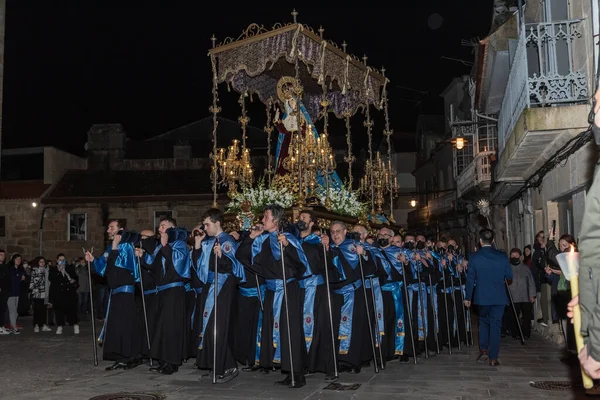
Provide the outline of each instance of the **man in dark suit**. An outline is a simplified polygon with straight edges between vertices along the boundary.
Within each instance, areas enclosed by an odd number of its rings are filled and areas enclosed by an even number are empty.
[[[502,319],[505,307],[509,303],[504,280],[512,280],[512,271],[508,257],[505,253],[497,250],[492,247],[494,235],[490,229],[482,229],[479,234],[481,249],[471,256],[468,268],[466,287],[465,306],[470,307],[475,287],[476,287],[473,303],[479,306],[479,339],[480,353],[476,362],[486,362],[489,358],[489,366],[499,366],[498,357],[501,333]]]

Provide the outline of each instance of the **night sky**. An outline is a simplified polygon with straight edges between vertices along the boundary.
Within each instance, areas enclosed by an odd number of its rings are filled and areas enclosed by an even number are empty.
[[[90,125],[97,123],[122,123],[131,138],[141,139],[153,136],[208,116],[211,102],[211,70],[207,54],[213,32],[220,41],[227,36],[237,37],[250,23],[255,22],[269,27],[275,23],[291,21],[292,7],[299,12],[298,21],[318,29],[321,24],[325,29],[324,35],[340,45],[345,40],[348,44],[348,51],[360,57],[366,54],[370,65],[377,68],[385,66],[392,84],[388,85],[393,129],[399,131],[414,131],[417,113],[438,114],[442,112],[441,92],[455,76],[469,73],[471,67],[441,57],[473,61],[472,48],[461,46],[461,39],[484,38],[488,33],[492,16],[492,1],[453,0],[408,0],[390,3],[394,8],[318,8],[302,2],[290,3],[280,2],[274,7],[235,6],[240,2],[214,2],[221,7],[199,7],[200,1],[168,1],[168,7],[161,7],[151,1],[135,2],[122,1],[113,7],[87,4],[112,4],[106,1],[49,1],[7,0],[4,85],[3,146],[7,148],[26,146],[52,145],[81,154]],[[222,87],[223,117],[237,119],[239,108],[236,103],[237,96]],[[253,118],[251,124],[262,128],[264,121]]]

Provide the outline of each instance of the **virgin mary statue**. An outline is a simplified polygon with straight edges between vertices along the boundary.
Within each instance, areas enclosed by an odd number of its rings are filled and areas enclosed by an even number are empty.
[[[275,126],[279,132],[276,150],[276,160],[275,171],[277,175],[283,176],[290,173],[290,147],[292,135],[298,132],[304,137],[307,131],[311,131],[315,138],[319,138],[319,134],[299,95],[296,92],[296,78],[285,76],[279,79],[277,86],[277,93],[283,109],[283,115],[280,119],[280,112],[278,109],[275,116]],[[336,171],[330,175],[330,187],[341,187],[341,181]],[[317,182],[322,189],[327,185],[325,179],[320,173],[317,177]]]

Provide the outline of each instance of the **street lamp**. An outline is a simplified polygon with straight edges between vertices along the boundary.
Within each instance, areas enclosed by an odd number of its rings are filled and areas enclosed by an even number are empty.
[[[459,136],[452,140],[451,141],[451,142],[457,150],[462,150],[467,142],[467,141],[468,140],[461,136]]]
[[[31,205],[34,209],[35,208],[39,205],[35,202],[32,202]]]
[[[412,200],[411,198],[410,205],[411,207],[415,208],[417,204],[417,201],[413,198]]]

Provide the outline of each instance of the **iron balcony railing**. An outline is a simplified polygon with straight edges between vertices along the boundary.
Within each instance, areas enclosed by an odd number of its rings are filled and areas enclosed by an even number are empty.
[[[521,28],[498,120],[498,137],[499,155],[503,152],[505,145],[513,130],[519,117],[526,108],[537,106],[544,106],[567,103],[575,103],[587,101],[588,97],[588,81],[585,71],[575,64],[575,56],[577,52],[587,52],[586,47],[579,29],[581,20],[564,20],[560,21],[534,23],[525,25]],[[581,46],[574,46],[579,39]]]
[[[474,187],[482,187],[486,184],[491,183],[492,175],[492,171],[491,164],[489,159],[491,155],[495,154],[495,151],[485,151],[477,154],[473,160],[461,173],[457,178],[457,185],[458,197],[460,197]]]

